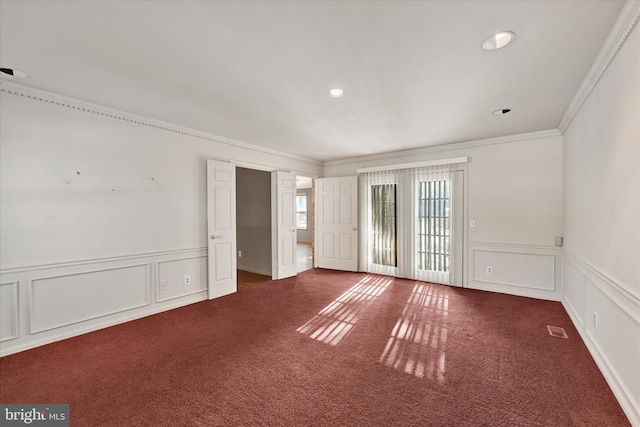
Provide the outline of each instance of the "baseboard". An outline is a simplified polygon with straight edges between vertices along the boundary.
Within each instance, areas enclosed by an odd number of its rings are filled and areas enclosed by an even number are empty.
[[[196,294],[191,295],[166,303],[161,306],[152,306],[143,311],[138,311],[134,313],[125,313],[116,319],[112,318],[105,319],[99,322],[81,327],[76,327],[71,330],[33,340],[13,346],[10,340],[0,344],[0,357],[6,356],[49,344],[109,327],[118,325],[173,309],[207,300],[207,296],[205,291]]]
[[[621,381],[618,374],[608,359],[603,353],[597,343],[593,340],[591,335],[583,327],[575,310],[571,303],[563,297],[561,302],[595,362],[628,418],[633,426],[640,426],[640,411],[637,404],[634,403],[630,392]]]
[[[152,252],[93,259],[77,260],[4,269],[0,271],[0,310],[2,327],[0,331],[0,357],[119,324],[207,299],[207,259],[206,248],[198,248]],[[189,286],[184,284],[184,275],[189,275],[191,279]]]
[[[563,293],[561,301],[575,327],[629,420],[635,426],[640,426],[640,374],[636,360],[640,360],[640,299],[629,287],[587,263],[569,250],[565,249],[563,256]]]

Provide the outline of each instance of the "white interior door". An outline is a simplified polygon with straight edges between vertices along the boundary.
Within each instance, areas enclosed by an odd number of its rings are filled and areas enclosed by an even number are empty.
[[[236,186],[235,165],[218,161],[208,160],[207,164],[208,252],[208,295],[209,299],[220,297],[237,291],[236,227]]]
[[[297,275],[297,234],[296,211],[296,176],[292,173],[280,171],[274,171],[272,174],[272,194],[276,194],[276,198],[272,198],[273,203],[272,216],[272,221],[273,225],[272,230],[272,243],[273,247],[272,251],[273,267],[272,275],[274,279],[280,279]]]
[[[316,213],[317,217],[316,252],[315,256],[317,267],[350,271],[357,271],[358,263],[358,253],[357,240],[358,236],[357,191],[357,176],[335,178],[322,178],[317,180],[317,208]]]

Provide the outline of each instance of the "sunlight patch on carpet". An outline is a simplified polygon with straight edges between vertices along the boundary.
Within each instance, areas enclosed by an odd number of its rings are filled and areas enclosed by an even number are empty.
[[[443,383],[445,379],[446,344],[447,338],[447,319],[449,304],[449,297],[441,288],[424,283],[416,283],[411,294],[379,360],[384,365],[404,372],[419,378],[425,378]]]
[[[366,276],[335,300],[297,330],[297,332],[304,334],[315,340],[335,346],[345,339],[351,332],[365,309],[392,283],[392,279],[372,276]]]

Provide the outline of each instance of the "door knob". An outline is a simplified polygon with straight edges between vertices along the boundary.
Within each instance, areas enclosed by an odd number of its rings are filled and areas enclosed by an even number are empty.
[[[222,236],[217,235],[219,236],[217,236],[212,234],[210,237],[212,239],[214,239],[222,237]]]
[[[357,227],[353,227],[352,229],[353,231],[357,231]]]

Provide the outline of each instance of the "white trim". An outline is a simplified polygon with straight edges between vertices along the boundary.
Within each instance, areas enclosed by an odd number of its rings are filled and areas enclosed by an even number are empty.
[[[153,270],[154,274],[153,286],[155,289],[155,302],[159,303],[186,296],[191,295],[202,292],[207,292],[207,287],[191,291],[181,294],[165,298],[161,298],[160,293],[160,265],[169,263],[195,259],[208,259],[208,255],[196,255],[198,256],[182,257],[183,258],[169,259],[155,262]],[[206,283],[207,278],[205,275],[204,280]]]
[[[302,172],[294,170],[290,170],[290,172],[297,176],[305,177],[313,179],[315,179],[319,178],[319,175],[306,172]]]
[[[159,120],[146,117],[69,97],[9,81],[1,81],[0,92],[32,100],[46,103],[87,113],[157,129],[198,139],[205,140],[241,149],[295,160],[316,166],[322,166],[323,162],[313,159],[277,150],[267,148],[198,130]]]
[[[562,252],[562,247],[553,246],[545,245],[523,244],[503,243],[493,242],[473,241],[469,241],[467,245],[490,246],[500,247],[513,248],[539,249],[550,251],[556,251],[560,253]]]
[[[270,172],[277,170],[277,168],[265,165],[242,161],[240,160],[231,159],[230,158],[229,163],[233,164],[238,167],[255,170]]]
[[[13,335],[7,338],[2,339],[0,336],[0,343],[6,342],[12,340],[20,338],[20,322],[19,287],[19,283],[17,280],[10,282],[4,283],[0,283],[0,287],[5,286],[11,286],[13,293],[13,301],[11,301],[13,305],[14,313],[14,326]]]
[[[586,278],[604,294],[630,318],[640,326],[640,297],[632,291],[622,284],[608,277],[569,251],[565,249],[563,255],[564,260],[569,262]]]
[[[562,248],[554,246],[548,246],[525,244],[480,242],[468,241],[465,250],[465,268],[467,272],[466,281],[463,287],[475,289],[554,301],[560,301],[562,294]],[[479,278],[474,270],[475,252],[490,252],[534,256],[553,257],[553,277],[548,279],[553,280],[553,289],[546,287],[534,287],[495,280],[490,281],[486,278]]]
[[[531,289],[539,291],[546,291],[554,293],[557,291],[557,285],[556,280],[558,273],[557,258],[557,254],[548,254],[505,251],[493,251],[481,249],[473,249],[472,251],[471,261],[473,262],[476,252],[495,253],[504,253],[512,255],[524,255],[534,257],[544,257],[551,258],[553,267],[553,280],[552,287],[536,287],[524,285],[516,283],[503,282],[498,280],[492,280],[494,281],[480,279],[475,276],[476,272],[474,268],[472,272],[474,274],[472,278],[472,282],[480,282],[494,285],[510,286],[520,288]]]
[[[163,251],[124,255],[108,257],[94,258],[82,260],[66,261],[57,262],[45,264],[39,264],[28,266],[23,266],[0,269],[0,275],[4,275],[56,268],[71,267],[92,264],[110,262],[123,261],[151,257],[168,256],[194,252],[206,251],[209,249],[206,247],[191,248]]]
[[[365,156],[347,158],[338,160],[328,161],[324,163],[324,167],[348,164],[407,157],[412,158],[421,155],[442,152],[446,152],[458,150],[467,150],[473,148],[497,145],[511,143],[526,142],[553,137],[560,137],[562,134],[556,129],[551,129],[540,131],[506,136],[500,137],[437,145],[419,148],[385,153]]]
[[[620,373],[619,369],[609,359],[594,334],[590,332],[588,320],[581,318],[581,314],[563,292],[561,302],[579,333],[590,353],[629,420],[632,426],[640,426],[640,407],[637,396],[632,394],[625,382],[625,376],[629,373]],[[640,298],[625,286],[609,278],[592,266],[588,264],[571,252],[565,249],[563,258],[577,273],[581,282],[583,282],[582,291],[586,290],[586,283],[599,291],[612,306],[618,309],[621,314],[631,320],[636,327],[640,328]],[[586,311],[589,303],[585,291],[582,311]]]
[[[208,291],[208,289],[204,288],[206,289],[202,289],[193,291],[178,295],[166,298],[158,299],[160,298],[156,299],[156,303],[160,303],[168,301],[175,299],[181,298],[183,297],[202,293],[204,296]]]
[[[580,322],[580,318],[572,304],[563,296],[560,303],[562,304],[596,364],[603,375],[606,381],[631,424],[635,426],[640,426],[640,412],[634,403],[632,395],[624,383],[619,380],[620,376],[593,337]]]
[[[406,169],[424,167],[447,165],[464,163],[468,163],[469,159],[468,157],[456,157],[458,158],[453,158],[436,160],[432,160],[417,162],[408,163],[392,165],[362,168],[356,170],[357,173],[366,173],[371,172],[386,171]]]
[[[565,113],[558,127],[559,131],[563,134],[567,129],[585,101],[590,95],[606,72],[613,61],[640,20],[640,2],[636,0],[627,0],[615,23],[586,76]]]
[[[151,275],[151,263],[146,263],[120,266],[112,268],[105,268],[94,270],[75,272],[68,274],[62,274],[33,278],[29,280],[29,308],[30,314],[29,318],[30,324],[30,334],[32,335],[55,329],[62,328],[72,325],[83,323],[98,318],[104,318],[116,314],[152,305],[151,296],[151,286],[152,282]],[[35,289],[37,282],[52,279],[98,273],[108,271],[121,270],[138,267],[144,267],[146,272],[146,281],[145,285],[146,291],[146,301],[143,303],[121,308],[108,312],[97,314],[81,319],[71,321],[67,323],[53,325],[36,329],[36,310]]]
[[[194,294],[154,306],[147,306],[145,310],[137,309],[133,312],[124,312],[113,315],[118,319],[108,318],[98,318],[93,320],[105,319],[94,323],[86,324],[82,327],[66,330],[62,329],[56,334],[47,335],[43,337],[11,346],[10,343],[14,343],[17,341],[3,342],[0,346],[0,357],[2,357],[55,342],[87,333],[139,319],[170,310],[195,303],[206,301],[206,294]]]

